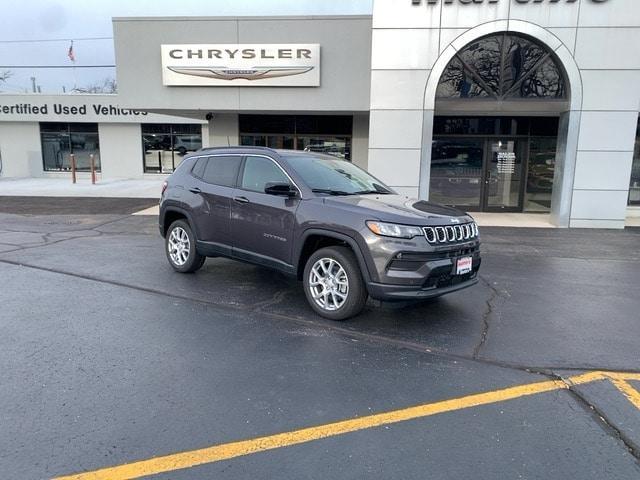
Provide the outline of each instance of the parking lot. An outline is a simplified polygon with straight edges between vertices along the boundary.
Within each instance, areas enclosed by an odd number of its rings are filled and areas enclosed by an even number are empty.
[[[266,269],[222,259],[208,259],[202,270],[192,275],[175,274],[166,261],[155,217],[130,214],[154,204],[154,200],[20,199],[0,197],[0,406],[0,479],[111,479],[147,477],[157,479],[251,478],[552,479],[628,479],[640,477],[640,228],[623,231],[485,228],[481,231],[483,260],[479,285],[420,305],[368,305],[363,315],[345,322],[330,322],[311,313],[299,282]]]

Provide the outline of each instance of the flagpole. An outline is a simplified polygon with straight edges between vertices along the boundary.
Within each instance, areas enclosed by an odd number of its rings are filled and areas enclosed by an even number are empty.
[[[68,56],[71,61],[72,61],[72,66],[73,82],[74,84],[73,89],[74,93],[77,88],[77,82],[75,64],[75,55],[73,47],[73,40],[71,40],[71,43],[68,52]]]

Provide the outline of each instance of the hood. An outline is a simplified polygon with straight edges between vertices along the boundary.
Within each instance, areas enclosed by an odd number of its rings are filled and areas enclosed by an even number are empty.
[[[367,219],[414,225],[435,225],[450,224],[452,217],[463,222],[473,221],[471,217],[464,212],[452,207],[448,207],[402,195],[381,195],[370,194],[366,195],[340,196],[327,197],[323,199],[325,204],[361,212],[370,218]]]

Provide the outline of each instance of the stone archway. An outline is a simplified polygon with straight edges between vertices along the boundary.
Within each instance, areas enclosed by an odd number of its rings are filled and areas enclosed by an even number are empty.
[[[568,106],[566,111],[561,114],[560,121],[551,207],[551,217],[554,224],[565,227],[569,225],[578,140],[582,99],[582,82],[579,70],[568,48],[554,35],[546,29],[524,21],[508,21],[504,20],[487,23],[467,31],[455,39],[442,51],[430,72],[425,88],[423,102],[423,118],[420,163],[420,177],[419,192],[420,198],[428,198],[431,160],[431,150],[436,103],[436,91],[441,77],[447,67],[459,51],[474,41],[494,33],[505,32],[524,35],[532,38],[546,47],[555,57],[564,70],[568,92]]]

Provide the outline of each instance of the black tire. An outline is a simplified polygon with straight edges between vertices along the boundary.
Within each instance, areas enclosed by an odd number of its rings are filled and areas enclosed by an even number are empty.
[[[170,264],[175,271],[182,273],[192,273],[200,269],[206,260],[206,256],[199,254],[196,250],[196,243],[195,236],[189,224],[186,220],[175,220],[169,227],[165,236],[165,253]],[[172,258],[170,242],[172,241],[172,232],[176,231],[176,235],[185,233],[188,239],[188,246],[189,250],[186,258],[182,264]]]
[[[309,304],[316,313],[326,318],[337,321],[344,320],[359,314],[363,309],[367,299],[368,295],[357,260],[353,252],[349,248],[341,246],[332,246],[317,250],[309,258],[306,263],[303,276],[303,282],[305,294]],[[341,305],[336,308],[336,304],[330,304],[334,309],[327,309],[317,303],[313,296],[312,287],[310,281],[311,270],[315,263],[324,258],[334,260],[343,269],[346,274],[348,285],[346,294],[346,298]]]

